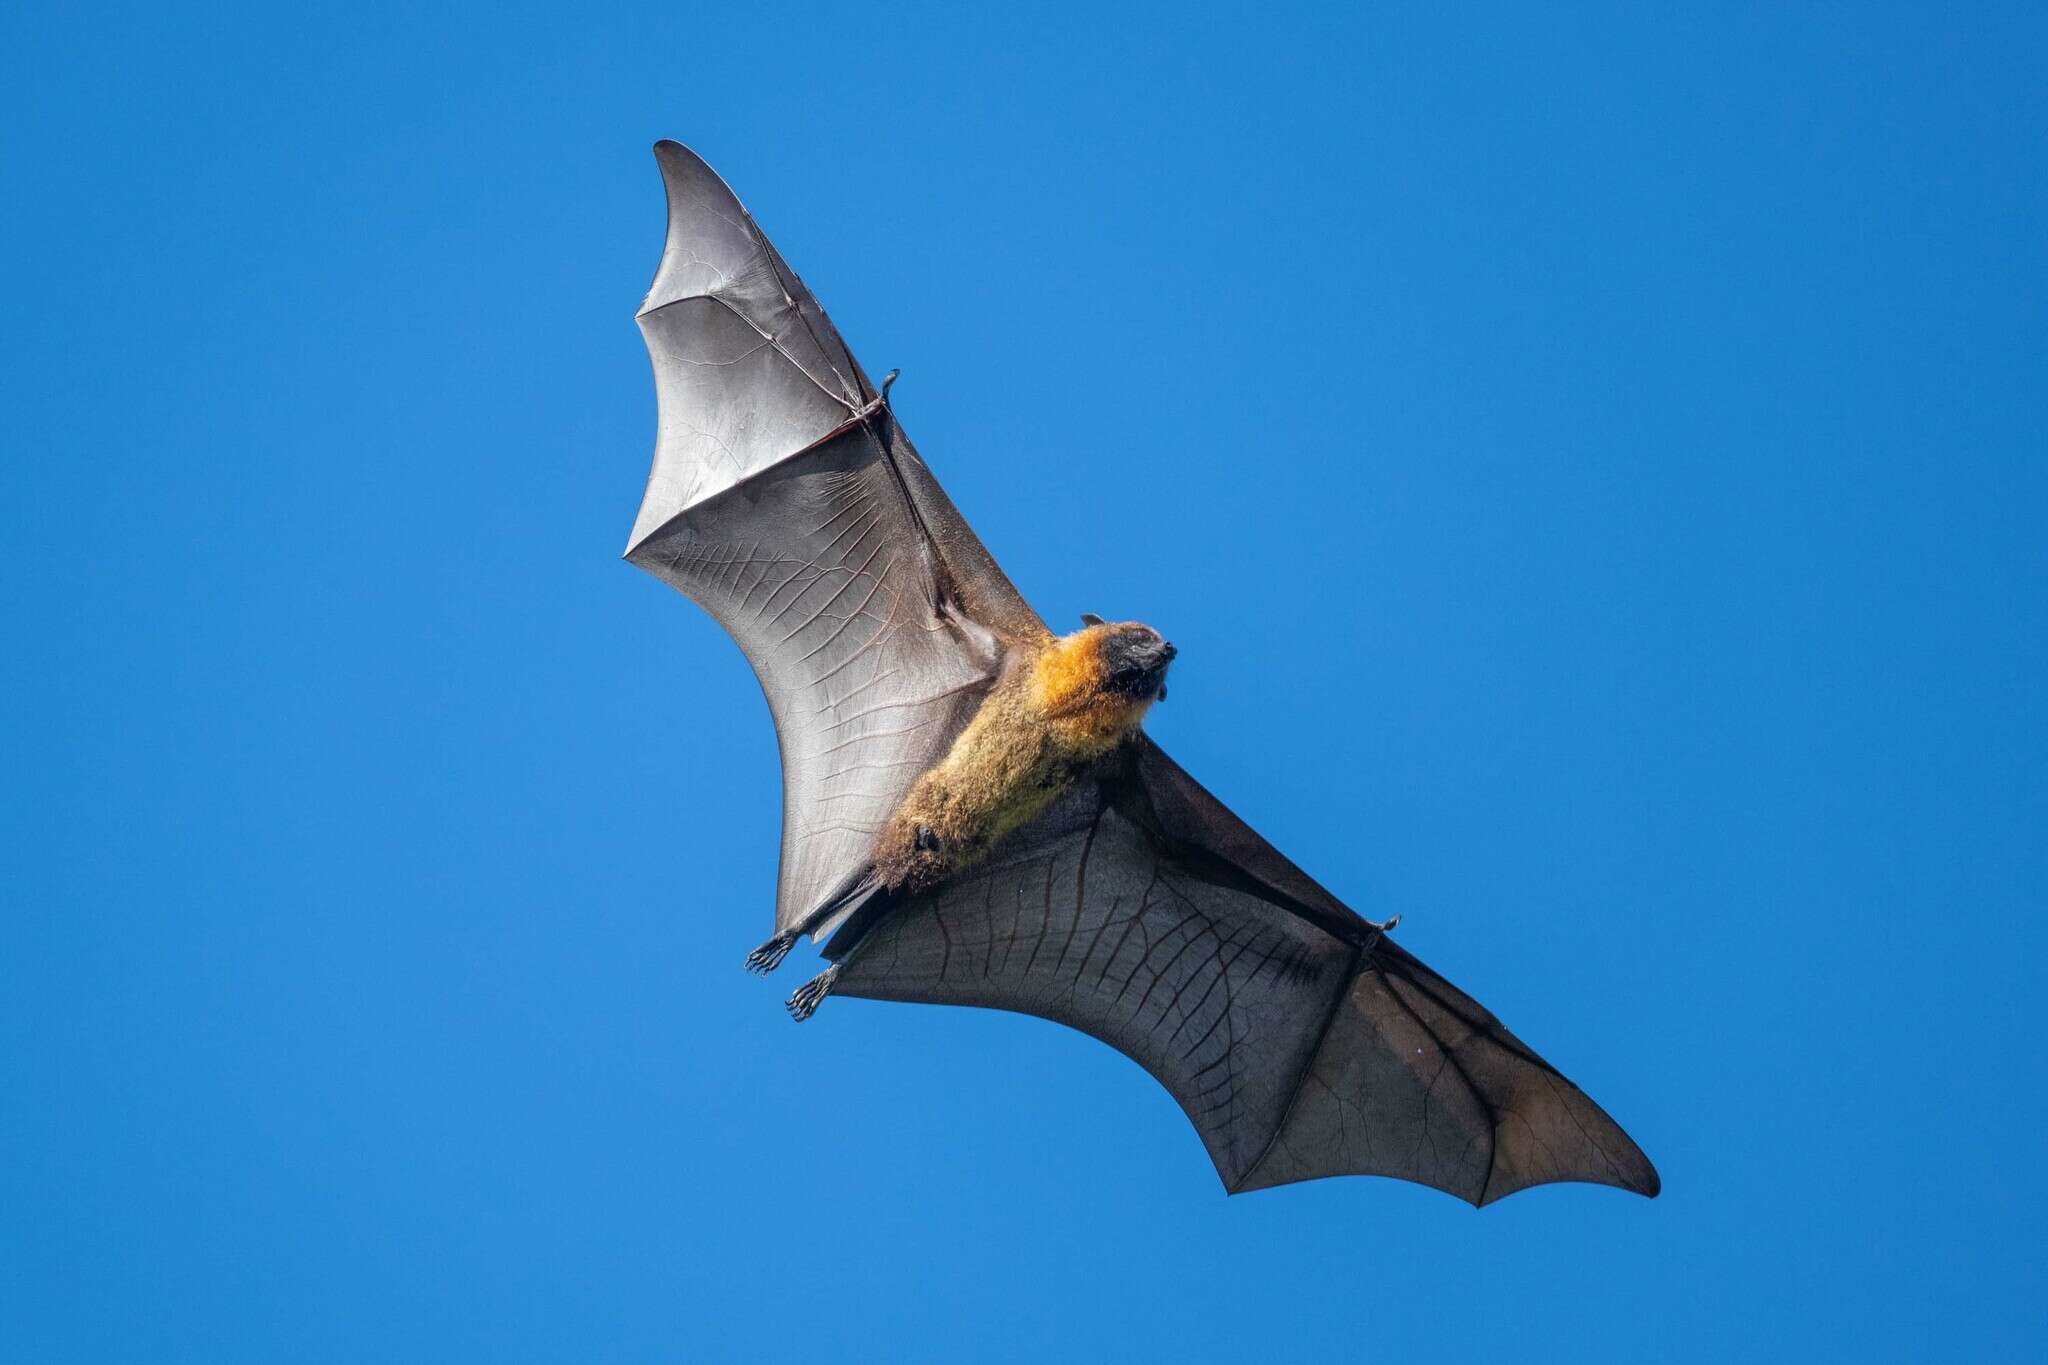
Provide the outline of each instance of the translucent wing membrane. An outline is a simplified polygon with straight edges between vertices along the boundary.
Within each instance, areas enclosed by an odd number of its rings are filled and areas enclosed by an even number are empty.
[[[655,148],[669,200],[668,232],[660,267],[638,318],[652,358],[659,408],[657,452],[626,558],[700,602],[741,644],[770,703],[783,753],[784,817],[777,931],[789,929],[866,858],[875,834],[920,772],[944,754],[1001,664],[1006,641],[1044,631],[918,458],[822,310],[717,175],[680,144],[664,142]]]
[[[784,820],[777,932],[792,927],[851,870],[864,864],[877,832],[917,776],[939,758],[977,706],[998,665],[991,637],[936,607],[934,580],[902,495],[867,424],[857,423],[815,448],[755,475],[672,518],[631,552],[632,561],[698,600],[742,646],[770,704],[782,749]],[[715,782],[698,785],[697,800],[715,796]]]
[[[693,153],[671,141],[655,147],[669,202],[669,223],[662,261],[637,317],[653,363],[659,408],[659,435],[647,489],[628,550],[677,513],[818,442],[875,397],[867,378],[811,295],[783,262],[723,181]]]

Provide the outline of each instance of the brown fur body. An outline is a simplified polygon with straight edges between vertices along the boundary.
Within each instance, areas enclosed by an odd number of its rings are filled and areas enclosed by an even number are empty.
[[[878,838],[874,858],[877,878],[887,889],[924,890],[982,859],[1001,838],[1044,812],[1087,767],[1136,733],[1155,696],[1119,688],[1105,657],[1105,648],[1119,632],[1141,631],[1156,641],[1157,635],[1143,627],[1095,624],[1014,659],[943,760],[920,777]]]

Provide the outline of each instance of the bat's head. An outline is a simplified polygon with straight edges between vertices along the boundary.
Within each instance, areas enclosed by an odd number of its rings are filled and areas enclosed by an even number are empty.
[[[1098,636],[1096,643],[1102,663],[1105,689],[1119,695],[1144,702],[1164,700],[1166,695],[1166,674],[1178,651],[1153,628],[1136,622],[1108,623],[1084,616],[1088,633]]]
[[[1153,702],[1164,699],[1166,672],[1177,650],[1150,627],[1135,622],[1107,623],[1094,616],[1084,616],[1084,628],[1058,640],[1039,657],[1032,669],[1037,702],[1051,716],[1085,719],[1083,727],[1098,740],[1113,740],[1136,729]]]

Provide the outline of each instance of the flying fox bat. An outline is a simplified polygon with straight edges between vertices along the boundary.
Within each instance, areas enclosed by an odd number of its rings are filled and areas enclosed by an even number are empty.
[[[1174,763],[1140,728],[1148,708],[1162,698],[1174,648],[1148,626],[1085,617],[1080,631],[1056,637],[1013,587],[930,473],[839,333],[720,177],[682,145],[655,147],[669,202],[665,251],[637,318],[652,357],[660,418],[654,463],[625,558],[694,599],[738,640],[766,695],[780,739],[784,816],[775,934],[747,962],[770,971],[799,936],[822,939],[829,968],[790,997],[791,1015],[806,1019],[828,995],[981,1006],[1039,1015],[1088,1033],[1133,1058],[1165,1086],[1193,1123],[1230,1194],[1336,1174],[1381,1174],[1432,1185],[1480,1206],[1541,1182],[1590,1181],[1655,1196],[1660,1180],[1642,1152],[1600,1108],[1479,1006],[1293,865]]]

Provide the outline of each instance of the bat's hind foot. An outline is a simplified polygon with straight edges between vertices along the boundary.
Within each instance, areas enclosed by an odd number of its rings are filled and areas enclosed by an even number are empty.
[[[829,993],[840,971],[840,966],[836,964],[796,990],[788,1000],[785,1007],[794,1021],[801,1023],[810,1017]]]
[[[1367,920],[1366,923],[1383,935],[1391,932],[1401,921],[1402,915],[1397,914],[1384,921],[1375,921]]]
[[[799,936],[798,930],[791,930],[778,934],[753,950],[747,956],[745,962],[747,970],[756,974],[765,975],[775,970],[781,963]]]

